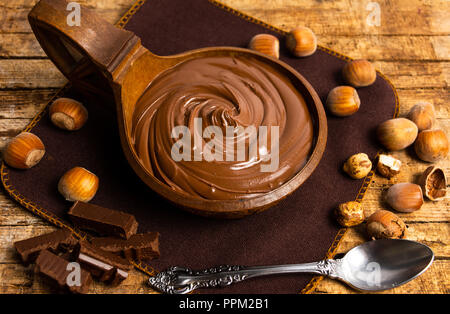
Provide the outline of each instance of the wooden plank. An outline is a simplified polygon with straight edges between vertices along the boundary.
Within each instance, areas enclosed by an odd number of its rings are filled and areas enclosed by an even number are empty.
[[[443,0],[437,1],[403,0],[391,1],[387,0],[375,2],[380,6],[380,26],[372,26],[367,23],[368,16],[375,10],[366,10],[368,2],[355,0],[325,1],[291,0],[276,1],[242,0],[222,0],[222,2],[232,7],[285,30],[289,30],[300,25],[309,26],[317,35],[362,35],[385,34],[390,35],[394,34],[415,35],[448,35],[450,28],[450,21],[447,16],[450,9],[450,2]]]
[[[46,89],[51,88],[57,88],[63,86],[67,81],[66,79],[53,64],[50,60],[46,59],[40,60],[21,60],[7,59],[1,60],[0,58],[0,89],[44,88]]]
[[[380,26],[372,26],[366,21],[373,10],[366,10],[367,2],[357,0],[323,1],[293,0],[273,1],[247,0],[222,0],[223,3],[275,26],[287,30],[303,25],[310,27],[318,35],[385,35],[447,35],[450,31],[450,22],[446,14],[450,9],[449,1],[442,0],[436,1],[402,0],[393,2],[385,0],[376,2],[380,7]],[[26,1],[27,5],[23,6],[24,0],[8,1],[8,5],[0,7],[0,20],[4,21],[0,26],[0,33],[27,33],[31,32],[26,16],[36,1]],[[90,0],[78,2],[94,9],[104,18],[112,23],[117,21],[128,9],[134,1],[130,0],[112,1],[102,1],[98,2]]]
[[[19,118],[24,119],[31,119],[39,112],[43,109],[52,96],[56,93],[58,89],[43,89],[41,90],[24,90],[0,91],[0,119],[4,119],[11,118],[15,119]],[[8,121],[4,120],[0,120],[7,126]]]

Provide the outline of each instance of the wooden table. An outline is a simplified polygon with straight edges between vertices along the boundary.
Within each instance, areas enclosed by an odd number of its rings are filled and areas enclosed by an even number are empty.
[[[346,0],[328,1],[293,0],[223,0],[224,3],[276,26],[286,30],[302,25],[308,26],[317,34],[319,43],[354,58],[365,58],[370,60],[397,86],[401,107],[401,114],[405,114],[412,105],[421,100],[432,102],[436,108],[439,125],[449,134],[450,126],[450,95],[449,91],[450,73],[450,36],[449,1],[440,0],[379,0],[368,6],[369,1]],[[26,17],[36,0],[0,0],[0,148],[4,147],[7,140],[20,132],[66,81],[44,54],[31,31]],[[427,201],[418,212],[400,215],[408,225],[408,238],[427,244],[434,250],[437,259],[426,273],[409,283],[385,293],[450,293],[450,255],[449,198],[440,202]],[[48,293],[49,289],[33,271],[32,267],[25,267],[20,264],[12,245],[15,241],[51,231],[55,228],[17,205],[1,189],[0,196],[0,293]],[[393,154],[404,162],[402,173],[390,181],[377,176],[363,202],[367,215],[386,206],[381,200],[382,192],[393,183],[417,180],[418,175],[428,166],[411,154],[400,152]],[[110,22],[116,22],[135,0],[84,0],[77,2],[94,8]],[[132,271],[130,278],[117,288],[112,289],[101,284],[94,284],[93,293],[148,293],[152,291],[145,285],[146,276],[138,271]],[[364,227],[360,226],[349,230],[338,252],[345,252],[354,246],[365,241]],[[316,293],[355,293],[340,282],[325,279],[317,286]],[[380,26],[375,25],[369,16],[376,14],[377,3],[380,9]],[[440,163],[449,178],[450,163],[448,159]]]

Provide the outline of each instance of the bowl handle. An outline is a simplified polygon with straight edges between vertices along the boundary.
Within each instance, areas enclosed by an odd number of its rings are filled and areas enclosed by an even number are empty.
[[[74,2],[69,3],[64,0],[41,0],[33,8],[27,17],[37,39],[45,52],[51,60],[66,77],[74,84],[94,92],[101,92],[110,94],[109,83],[113,81],[115,71],[128,54],[135,50],[140,44],[140,40],[134,33],[116,27],[106,21],[90,9],[79,5]]]

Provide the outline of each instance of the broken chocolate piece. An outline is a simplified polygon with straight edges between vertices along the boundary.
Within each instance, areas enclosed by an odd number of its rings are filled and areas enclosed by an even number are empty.
[[[55,253],[58,251],[64,252],[68,251],[76,245],[77,241],[72,235],[70,231],[66,229],[61,229],[56,231],[31,238],[15,242],[14,245],[22,260],[26,265],[35,261],[40,251],[47,249]]]
[[[110,209],[96,205],[79,201],[76,201],[69,211],[68,214],[74,224],[80,228],[96,232],[101,235],[119,236],[127,239],[137,231],[138,224],[134,216],[120,211]]]
[[[81,240],[76,248],[77,256],[77,261],[81,264],[83,268],[89,271],[93,277],[98,278],[100,281],[115,284],[119,283],[128,277],[128,272],[132,267],[130,262],[110,252],[105,251],[91,244],[85,240]]]
[[[159,244],[159,232],[148,232],[150,233],[132,235],[128,240],[113,238],[112,237],[96,238],[92,240],[92,244],[106,251],[122,255],[126,259],[130,260],[134,259],[138,260],[147,261],[160,257]]]
[[[42,250],[36,260],[36,270],[46,278],[60,288],[68,290],[73,293],[87,293],[90,285],[92,281],[91,274],[83,269],[79,268],[79,274],[73,274],[73,272],[77,270],[69,266],[70,262],[54,254],[47,250]]]

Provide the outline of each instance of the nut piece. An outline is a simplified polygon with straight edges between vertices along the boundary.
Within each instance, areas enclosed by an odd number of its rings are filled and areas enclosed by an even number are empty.
[[[447,190],[446,189],[446,179],[444,171],[442,169],[435,166],[430,166],[424,171],[419,180],[419,185],[420,185],[425,196],[429,199],[433,201],[439,201],[445,198]]]
[[[413,144],[416,138],[418,133],[418,129],[415,123],[405,118],[394,118],[386,121],[380,124],[377,129],[377,137],[381,144],[390,151],[394,151],[401,150]]]
[[[357,92],[353,87],[349,86],[339,86],[332,89],[328,95],[326,103],[327,109],[334,115],[342,117],[346,116],[350,116],[358,111],[360,107],[360,99]]]
[[[414,145],[415,151],[417,155],[421,160],[429,162],[435,162],[445,158],[447,156],[449,149],[449,143],[446,135],[444,131],[440,129],[436,129],[432,130],[425,130],[420,132]]]
[[[353,178],[355,179],[359,179],[363,178],[371,171],[372,167],[372,163],[366,153],[360,153],[358,154],[352,155],[346,162],[343,167],[343,170]]]
[[[430,103],[422,102],[418,103],[411,108],[407,116],[407,118],[414,122],[417,126],[419,131],[420,131],[432,128],[435,121],[435,111],[434,106]]]
[[[5,148],[3,155],[4,161],[10,166],[14,168],[21,169],[28,169],[36,165],[41,160],[45,153],[45,149],[44,145],[38,136],[28,132],[23,132],[18,135],[9,141]]]
[[[396,175],[400,172],[401,165],[401,161],[389,155],[381,154],[380,154],[378,159],[377,168],[378,171],[380,175],[389,179]]]
[[[249,49],[251,49],[260,52],[278,59],[279,57],[279,42],[278,38],[272,35],[268,34],[259,34],[254,36],[251,40],[249,44]]]
[[[339,205],[339,206],[335,211],[336,218],[339,224],[345,227],[350,227],[358,225],[362,223],[365,218],[363,209],[360,202],[350,201]]]
[[[87,120],[88,116],[88,112],[86,108],[79,102],[75,100],[68,98],[57,98],[52,104],[49,109],[49,113],[51,120],[53,124],[62,129],[69,130],[71,131],[80,129],[84,125]]]
[[[375,239],[403,239],[406,235],[406,225],[398,216],[391,212],[386,210],[378,210],[368,218],[366,228],[368,234],[370,238]]]
[[[316,51],[317,47],[317,39],[315,35],[312,30],[306,27],[300,27],[291,31],[287,34],[286,41],[286,45],[288,49],[294,56],[299,57],[304,57],[312,55]]]
[[[80,167],[75,167],[65,173],[61,178],[58,184],[58,191],[64,196],[67,201],[76,201],[89,202],[95,195],[98,189],[99,184],[99,180],[97,176],[91,172],[84,168]]]
[[[393,185],[389,188],[385,197],[386,202],[394,209],[400,212],[412,212],[420,209],[424,201],[421,187],[419,185],[411,183],[399,183]]]
[[[375,82],[376,78],[376,71],[374,66],[369,61],[365,60],[354,60],[349,62],[344,66],[343,71],[343,75],[345,80],[350,84],[355,87],[363,87],[371,85]]]

